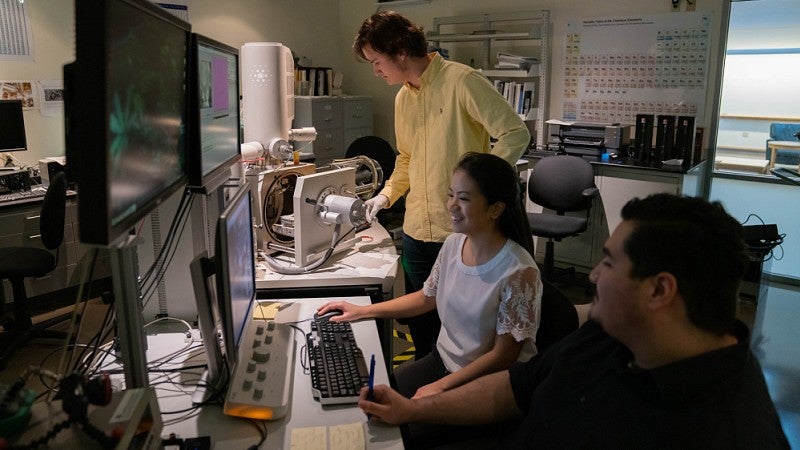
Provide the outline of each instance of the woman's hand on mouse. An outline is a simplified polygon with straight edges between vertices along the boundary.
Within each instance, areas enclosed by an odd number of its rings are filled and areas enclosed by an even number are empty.
[[[341,314],[332,316],[328,319],[332,322],[353,321],[367,318],[367,306],[361,306],[352,304],[348,302],[338,301],[334,302],[329,302],[317,309],[317,315],[324,315],[332,311],[341,311]]]

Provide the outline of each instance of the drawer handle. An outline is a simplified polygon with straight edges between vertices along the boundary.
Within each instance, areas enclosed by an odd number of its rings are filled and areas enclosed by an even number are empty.
[[[30,220],[39,219],[40,217],[40,215],[36,215],[32,216],[28,216],[27,215],[26,220]]]
[[[331,117],[325,117],[323,120],[326,122],[330,122],[334,119]]]
[[[35,235],[31,235],[30,234],[29,239],[32,239],[41,238],[41,234],[37,234]]]

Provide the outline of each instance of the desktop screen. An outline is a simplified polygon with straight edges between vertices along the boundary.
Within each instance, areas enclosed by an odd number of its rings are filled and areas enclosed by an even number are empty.
[[[255,280],[255,261],[250,192],[249,186],[245,184],[236,193],[219,218],[215,237],[215,266],[219,319],[222,325],[225,354],[231,369],[236,361],[236,351],[239,340],[246,325],[256,293]]]
[[[238,51],[234,48],[195,33],[192,37],[192,47],[190,95],[190,134],[187,161],[187,169],[190,188],[207,192],[215,189],[228,178],[229,167],[240,159],[240,145],[239,74]]]
[[[146,0],[111,0],[102,2],[76,1],[76,62],[65,66],[67,152],[68,164],[73,167],[73,179],[78,183],[81,241],[92,244],[109,245],[126,234],[143,217],[185,183],[186,126],[189,25]]]
[[[18,100],[0,100],[0,152],[10,152],[27,150],[27,146],[22,106],[22,102]]]

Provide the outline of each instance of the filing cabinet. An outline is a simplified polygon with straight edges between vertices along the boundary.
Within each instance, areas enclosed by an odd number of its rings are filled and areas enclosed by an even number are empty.
[[[339,97],[323,96],[295,96],[295,116],[293,124],[293,128],[313,126],[317,132],[317,139],[306,146],[300,143],[300,150],[304,153],[313,152],[316,165],[320,166],[328,164],[335,158],[343,158],[350,143],[359,137],[373,134],[373,110],[371,98],[366,96],[343,96]]]

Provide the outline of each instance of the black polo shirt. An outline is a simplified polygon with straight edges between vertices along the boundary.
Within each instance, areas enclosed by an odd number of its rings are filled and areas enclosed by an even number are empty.
[[[748,347],[749,332],[742,322],[737,323],[736,335],[738,344],[651,370],[635,368],[631,351],[603,331],[597,322],[589,321],[583,327],[528,363],[519,363],[510,369],[510,378],[517,405],[526,413],[519,428],[507,438],[501,448],[579,449],[677,449],[692,448],[715,449],[788,449],[789,445],[769,396],[760,366]]]

